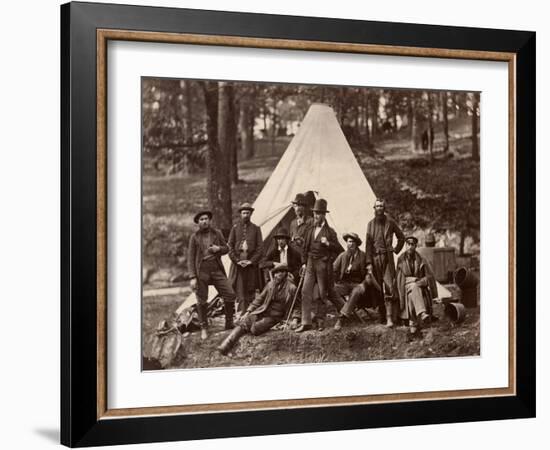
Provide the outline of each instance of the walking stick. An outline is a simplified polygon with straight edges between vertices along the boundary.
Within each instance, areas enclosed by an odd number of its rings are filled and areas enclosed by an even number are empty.
[[[287,318],[283,327],[283,330],[286,330],[289,321],[292,314],[297,297],[300,291],[304,277],[303,275],[300,275],[300,277],[298,285],[291,305]]]

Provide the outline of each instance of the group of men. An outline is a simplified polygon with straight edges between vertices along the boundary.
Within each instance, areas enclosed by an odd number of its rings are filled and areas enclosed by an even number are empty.
[[[295,214],[288,231],[283,227],[274,232],[272,245],[265,251],[260,228],[250,221],[254,208],[246,202],[239,208],[240,220],[232,227],[226,244],[221,232],[211,226],[212,212],[200,211],[193,220],[199,225],[189,242],[188,258],[191,287],[195,292],[202,339],[208,338],[207,303],[208,286],[213,285],[224,300],[225,328],[231,331],[218,348],[222,354],[227,354],[242,335],[249,333],[256,335],[264,333],[283,320],[292,318],[291,326],[298,334],[313,329],[323,330],[327,300],[334,305],[339,315],[333,329],[339,330],[357,317],[357,308],[378,308],[380,320],[388,327],[393,327],[396,321],[408,325],[411,333],[416,334],[421,327],[433,320],[432,301],[438,293],[430,266],[417,251],[418,238],[413,235],[405,236],[396,222],[386,214],[384,200],[378,198],[374,205],[375,217],[367,225],[365,252],[359,249],[363,242],[355,232],[347,232],[343,236],[347,249],[343,249],[334,230],[327,222],[326,216],[329,212],[327,201],[321,198],[315,200],[310,212],[308,194],[297,194],[292,204]],[[232,262],[228,279],[225,274],[221,259],[227,253]],[[262,290],[262,270],[269,270],[270,279]],[[234,323],[235,305],[238,301],[239,321]],[[394,262],[394,254],[399,254],[405,245],[405,251]]]

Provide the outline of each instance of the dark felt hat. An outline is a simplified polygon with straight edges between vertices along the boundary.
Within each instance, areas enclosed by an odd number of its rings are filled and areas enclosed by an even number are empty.
[[[328,213],[327,206],[327,201],[321,198],[316,200],[314,206],[312,210],[313,212],[324,213]]]
[[[305,195],[301,193],[297,193],[299,194],[296,194],[295,198],[292,202],[292,204],[297,205],[307,206],[307,203]]]
[[[288,265],[284,264],[280,264],[272,269],[271,272],[273,274],[284,271],[287,272],[289,271]]]
[[[405,238],[405,242],[413,241],[416,244],[418,244],[418,238],[417,238],[414,236],[408,236]]]
[[[314,204],[316,199],[313,191],[307,191],[304,195],[305,200],[306,204],[308,207],[312,207]]]
[[[209,218],[212,219],[212,212],[208,210],[204,210],[197,213],[194,217],[194,223],[198,224],[199,220],[199,218],[203,215],[208,215]]]
[[[343,235],[343,239],[346,241],[351,238],[351,239],[355,240],[358,246],[362,245],[362,241],[357,234],[352,232],[348,232]]]
[[[252,212],[254,211],[254,209],[250,203],[246,202],[242,204],[241,205],[238,210],[240,212],[244,210],[248,210]]]
[[[285,238],[289,240],[290,240],[290,236],[286,228],[280,227],[273,236],[274,239],[281,238]]]

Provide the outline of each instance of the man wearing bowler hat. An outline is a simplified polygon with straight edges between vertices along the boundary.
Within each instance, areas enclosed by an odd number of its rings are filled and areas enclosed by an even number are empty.
[[[194,221],[198,226],[198,230],[190,237],[188,251],[188,270],[191,280],[191,289],[195,292],[197,300],[197,309],[201,330],[201,339],[207,339],[208,335],[207,330],[207,314],[208,286],[213,285],[224,301],[226,328],[232,328],[234,310],[235,294],[228,280],[221,260],[221,256],[228,253],[228,247],[220,230],[211,227],[212,211],[201,211],[194,216]]]
[[[283,263],[272,269],[273,279],[267,284],[262,292],[248,307],[245,314],[242,316],[237,325],[218,347],[218,351],[225,356],[234,346],[243,334],[249,333],[255,336],[260,335],[268,331],[279,322],[283,320],[286,315],[288,308],[291,304],[296,292],[296,286],[288,280],[288,266]]]
[[[232,262],[229,274],[229,279],[237,295],[239,312],[243,315],[254,296],[255,290],[260,288],[258,263],[262,255],[263,241],[261,231],[258,226],[251,222],[251,216],[254,210],[250,203],[243,203],[239,209],[240,219],[231,229],[228,240],[229,252],[229,256]]]
[[[393,319],[397,312],[395,301],[397,297],[395,282],[395,271],[394,254],[398,254],[404,246],[404,235],[396,222],[385,213],[385,201],[381,199],[377,199],[374,205],[375,217],[367,224],[366,245],[367,269],[374,277],[377,283],[381,287],[378,297],[378,302],[381,321],[385,321],[388,327],[393,327]],[[393,244],[394,235],[398,241],[394,248]]]
[[[317,283],[322,303],[326,297],[340,310],[344,303],[342,299],[335,293],[332,269],[332,264],[337,255],[343,250],[338,241],[336,232],[326,223],[327,205],[327,200],[320,198],[315,201],[313,210],[314,216],[314,222],[307,232],[305,237],[302,258],[305,275],[302,291],[302,325],[294,331],[299,333],[312,329],[312,321],[313,293],[315,284]]]
[[[343,235],[343,238],[347,246],[347,250],[339,255],[334,262],[333,267],[335,282],[335,291],[342,297],[348,297],[347,301],[340,311],[339,317],[334,327],[335,330],[340,330],[345,323],[352,317],[357,307],[373,306],[371,301],[372,297],[372,289],[374,289],[372,276],[367,273],[367,262],[365,253],[358,248],[363,243],[356,233],[350,232]]]
[[[433,313],[432,303],[432,299],[437,297],[437,288],[432,270],[428,262],[416,251],[418,240],[415,236],[408,236],[405,240],[405,251],[399,257],[396,264],[397,280],[397,286],[399,294],[400,318],[405,321],[409,321],[410,330],[411,334],[416,334],[419,327],[429,323]]]
[[[274,244],[267,253],[264,259],[260,265],[263,268],[267,268],[271,269],[285,263],[288,267],[288,271],[292,276],[292,281],[296,284],[298,284],[299,271],[301,266],[301,253],[290,245],[290,236],[288,232],[285,228],[282,227],[277,230],[273,236]]]

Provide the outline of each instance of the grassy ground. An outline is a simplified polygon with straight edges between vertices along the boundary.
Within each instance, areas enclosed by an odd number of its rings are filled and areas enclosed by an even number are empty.
[[[441,357],[474,356],[480,354],[479,308],[468,309],[466,319],[462,324],[456,325],[444,317],[442,305],[435,305],[435,314],[441,319],[422,330],[419,336],[412,338],[408,332],[408,327],[397,327],[390,329],[376,322],[376,312],[371,311],[373,319],[364,324],[354,324],[337,331],[331,329],[335,321],[334,315],[329,314],[324,331],[314,331],[298,334],[290,330],[272,330],[264,335],[256,337],[248,335],[243,336],[230,355],[224,357],[218,353],[216,348],[229,332],[223,330],[223,318],[213,318],[210,327],[211,335],[207,341],[201,341],[197,332],[184,335],[179,353],[170,368],[189,368],[289,364],[426,358]],[[153,330],[159,321],[166,318],[166,310],[172,311],[176,309],[181,299],[175,296],[150,297],[144,301],[144,355],[149,356]]]

